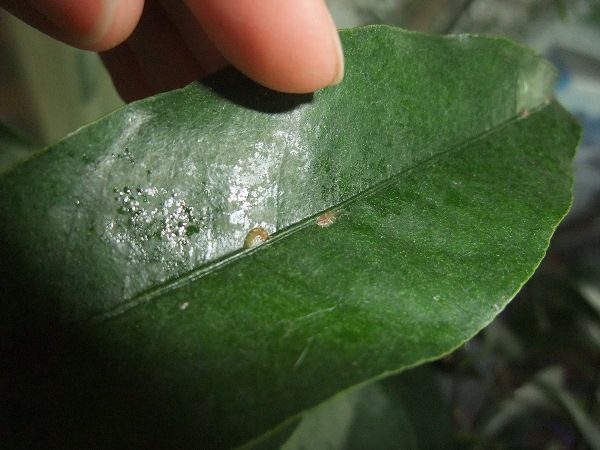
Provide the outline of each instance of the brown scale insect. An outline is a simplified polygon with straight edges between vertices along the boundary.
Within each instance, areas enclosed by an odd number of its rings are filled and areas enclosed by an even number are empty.
[[[324,228],[328,227],[334,223],[337,217],[337,211],[327,211],[317,217],[316,222],[316,223],[319,227]]]
[[[248,249],[259,245],[266,241],[269,237],[268,231],[264,228],[259,226],[251,229],[247,234],[243,246],[244,248]]]

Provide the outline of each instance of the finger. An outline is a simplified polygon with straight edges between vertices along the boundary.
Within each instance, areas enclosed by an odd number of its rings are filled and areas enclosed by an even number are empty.
[[[343,58],[339,38],[333,21],[323,0],[260,0],[185,0],[188,7],[219,51],[233,64],[244,73],[258,82],[276,90],[297,93],[310,92],[328,85],[338,83],[343,76]]]
[[[210,40],[195,18],[183,2],[179,1],[161,0],[161,6],[167,14],[170,20],[175,26],[179,34],[184,41],[187,47],[202,67],[202,75],[207,75],[225,67],[228,65],[227,61]]]
[[[136,26],[142,11],[144,0],[0,0],[0,4],[10,12],[41,31],[57,39],[74,46],[87,50],[102,51],[113,47],[125,40]]]
[[[148,0],[137,28],[128,40],[127,44],[135,58],[150,88],[155,92],[160,92],[181,87],[205,75],[203,68],[186,45],[177,28],[169,20],[167,15],[158,2]]]
[[[111,75],[114,87],[125,102],[129,102],[152,95],[156,92],[149,84],[144,75],[134,53],[126,43],[124,43],[108,51],[100,53],[100,57]]]
[[[122,99],[128,102],[175,88],[179,88],[226,66],[227,62],[206,36],[184,4],[179,2],[150,0],[146,2],[144,11],[137,27],[126,42],[111,50],[101,53],[101,57],[113,80],[114,85]]]

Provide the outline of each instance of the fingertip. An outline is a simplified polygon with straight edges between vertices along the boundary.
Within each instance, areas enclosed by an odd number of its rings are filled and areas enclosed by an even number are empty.
[[[341,81],[344,69],[343,55],[339,38],[335,25],[324,2],[320,0],[305,0],[301,2],[294,0],[262,0],[259,8],[254,0],[239,0],[232,2],[217,0],[187,0],[188,6],[202,24],[207,34],[216,46],[232,64],[252,79],[274,90],[292,93],[307,93]]]
[[[104,0],[104,17],[100,18],[98,28],[88,41],[86,49],[96,51],[104,51],[115,47],[127,39],[131,34],[137,25],[142,14],[144,4],[144,0]]]

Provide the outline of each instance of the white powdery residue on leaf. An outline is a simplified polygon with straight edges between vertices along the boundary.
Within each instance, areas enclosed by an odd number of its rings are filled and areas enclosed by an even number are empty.
[[[253,145],[253,152],[232,167],[222,167],[223,176],[228,180],[227,212],[230,224],[236,225],[241,233],[258,223],[264,224],[272,228],[275,223],[277,199],[278,181],[276,177],[281,159],[281,152],[273,143],[258,142]]]

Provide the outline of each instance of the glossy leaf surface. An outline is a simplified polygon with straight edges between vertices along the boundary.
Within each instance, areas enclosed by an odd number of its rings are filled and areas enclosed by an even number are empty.
[[[19,268],[21,284],[31,290],[30,298],[43,299],[43,314],[72,325],[79,346],[63,353],[83,358],[73,367],[55,360],[59,381],[82,369],[88,377],[100,360],[108,365],[108,396],[126,418],[132,403],[121,396],[140,398],[150,419],[124,425],[123,436],[138,435],[152,422],[153,436],[185,445],[240,445],[349,386],[439,357],[464,342],[494,318],[532,273],[543,256],[551,234],[571,203],[571,161],[578,134],[577,124],[552,98],[553,69],[530,51],[503,40],[469,37],[433,37],[382,27],[371,27],[342,33],[348,68],[343,84],[306,96],[283,95],[258,87],[231,70],[200,84],[135,103],[85,128],[0,178],[1,227],[12,265]],[[258,225],[266,229],[272,237],[258,248],[241,249],[247,232]],[[325,211],[334,211],[332,224],[322,228],[315,221]],[[105,383],[95,373],[87,383],[90,387]],[[78,394],[93,405],[94,394]]]

